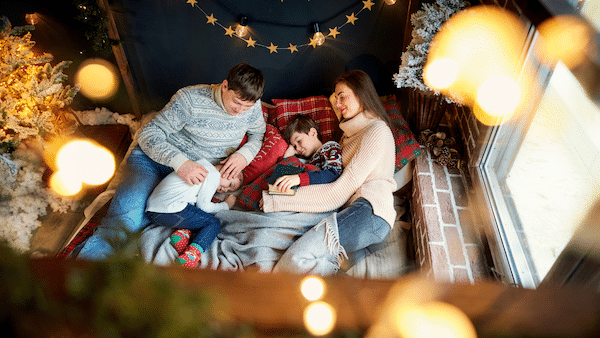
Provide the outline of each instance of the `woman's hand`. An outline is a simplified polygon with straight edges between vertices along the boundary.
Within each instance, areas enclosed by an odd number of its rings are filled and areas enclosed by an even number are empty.
[[[237,199],[235,195],[231,194],[228,194],[224,200],[224,202],[226,202],[230,210],[234,206]]]
[[[192,185],[198,184],[202,183],[205,179],[208,173],[207,169],[203,166],[196,162],[188,160],[178,168],[177,173],[187,184]]]
[[[287,175],[280,177],[275,181],[274,185],[277,186],[278,190],[282,192],[284,192],[291,188],[300,184],[300,179],[299,175],[295,174],[297,175]]]
[[[245,168],[247,164],[245,159],[242,155],[238,153],[234,153],[224,160],[219,163],[224,164],[220,170],[221,176],[225,178],[231,179],[235,177]]]

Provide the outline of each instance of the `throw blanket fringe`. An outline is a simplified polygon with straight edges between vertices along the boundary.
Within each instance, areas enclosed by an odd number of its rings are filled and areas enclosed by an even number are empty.
[[[348,259],[347,253],[339,241],[339,238],[332,225],[328,218],[324,219],[315,226],[312,230],[316,231],[321,227],[319,226],[325,225],[325,237],[324,239],[327,244],[327,248],[331,254],[337,257],[337,262],[340,266],[344,259]]]

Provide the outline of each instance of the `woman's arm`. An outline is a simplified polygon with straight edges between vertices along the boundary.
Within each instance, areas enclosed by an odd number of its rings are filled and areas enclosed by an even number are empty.
[[[383,121],[378,121],[371,124],[361,139],[344,145],[344,151],[353,155],[338,179],[331,183],[319,185],[312,185],[299,188],[294,196],[271,195],[263,192],[263,208],[264,212],[284,211],[305,212],[325,212],[335,210],[344,205],[357,190],[361,187],[384,158],[393,156],[393,137],[389,128]]]

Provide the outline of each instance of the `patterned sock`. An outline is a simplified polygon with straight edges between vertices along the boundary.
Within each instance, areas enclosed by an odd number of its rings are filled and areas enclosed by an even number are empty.
[[[205,251],[197,244],[193,243],[188,246],[182,254],[177,258],[177,262],[184,267],[195,268],[198,264],[200,260],[202,252]]]
[[[188,245],[190,239],[191,233],[192,232],[188,229],[177,229],[170,237],[170,239],[171,243],[176,250],[179,256],[180,255],[185,251],[185,250]]]

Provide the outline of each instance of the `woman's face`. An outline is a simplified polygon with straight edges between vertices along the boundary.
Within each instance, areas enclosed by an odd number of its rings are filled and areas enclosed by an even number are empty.
[[[351,119],[359,113],[363,111],[362,105],[354,93],[346,84],[342,83],[338,83],[335,88],[335,94],[337,99],[336,106],[340,111],[344,119]]]

